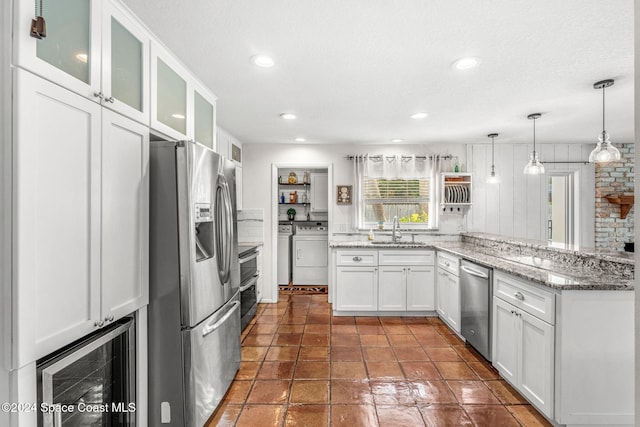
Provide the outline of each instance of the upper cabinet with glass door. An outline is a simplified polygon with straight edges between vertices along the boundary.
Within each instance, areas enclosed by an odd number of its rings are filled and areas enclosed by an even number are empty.
[[[150,37],[128,12],[115,2],[83,0],[57,0],[53,2],[44,2],[42,14],[46,22],[46,38],[38,39],[30,36],[30,25],[34,10],[33,2],[20,0],[15,14],[14,31],[14,64],[123,114],[139,122],[148,124],[149,113],[148,90],[148,57]]]
[[[200,85],[194,84],[193,95],[194,120],[193,129],[194,133],[193,138],[195,141],[215,150],[217,149],[216,136],[216,119],[215,102],[216,98]]]

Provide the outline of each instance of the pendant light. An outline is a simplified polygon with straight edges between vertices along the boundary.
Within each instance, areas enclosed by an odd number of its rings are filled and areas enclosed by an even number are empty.
[[[499,175],[497,174],[495,170],[494,153],[494,138],[498,136],[498,134],[496,133],[492,133],[487,135],[491,139],[492,147],[492,160],[491,171],[489,175],[486,180],[486,183],[491,184],[497,184],[501,183],[501,179]]]
[[[539,161],[537,153],[535,147],[536,140],[535,135],[535,121],[541,117],[541,113],[535,113],[527,116],[528,119],[533,120],[533,150],[530,156],[529,161],[524,168],[523,173],[527,175],[539,175],[545,173],[545,169],[543,164]]]
[[[602,131],[599,136],[596,148],[590,153],[589,162],[594,163],[602,163],[615,161],[619,161],[621,157],[620,152],[612,144],[609,139],[609,135],[605,132],[605,88],[614,85],[614,79],[606,79],[593,84],[594,89],[602,89]]]

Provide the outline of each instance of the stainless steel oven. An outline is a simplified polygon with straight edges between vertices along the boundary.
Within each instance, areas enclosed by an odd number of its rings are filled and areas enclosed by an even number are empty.
[[[135,324],[133,319],[127,318],[116,322],[111,326],[104,329],[74,343],[49,356],[37,361],[36,368],[38,384],[38,427],[85,426],[95,425],[102,426],[136,426],[135,349]]]
[[[257,259],[259,254],[257,246],[243,246],[239,245],[239,257],[241,281],[240,288],[241,310],[241,329],[243,330],[251,320],[257,311],[257,283],[259,276],[257,265]]]

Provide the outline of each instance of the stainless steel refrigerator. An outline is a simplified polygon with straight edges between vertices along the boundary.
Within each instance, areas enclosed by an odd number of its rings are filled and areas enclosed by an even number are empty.
[[[235,166],[208,148],[193,142],[175,142],[159,141],[151,143],[150,156],[150,302],[148,311],[149,363],[149,425],[201,427],[212,413],[226,392],[239,368],[240,358],[240,313],[239,284],[240,278],[238,258],[235,192]]]

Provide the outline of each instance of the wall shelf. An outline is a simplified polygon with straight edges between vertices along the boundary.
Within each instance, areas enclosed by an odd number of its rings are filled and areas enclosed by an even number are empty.
[[[634,195],[608,195],[604,196],[611,204],[615,204],[620,205],[620,218],[625,219],[627,215],[633,206],[634,202]]]

